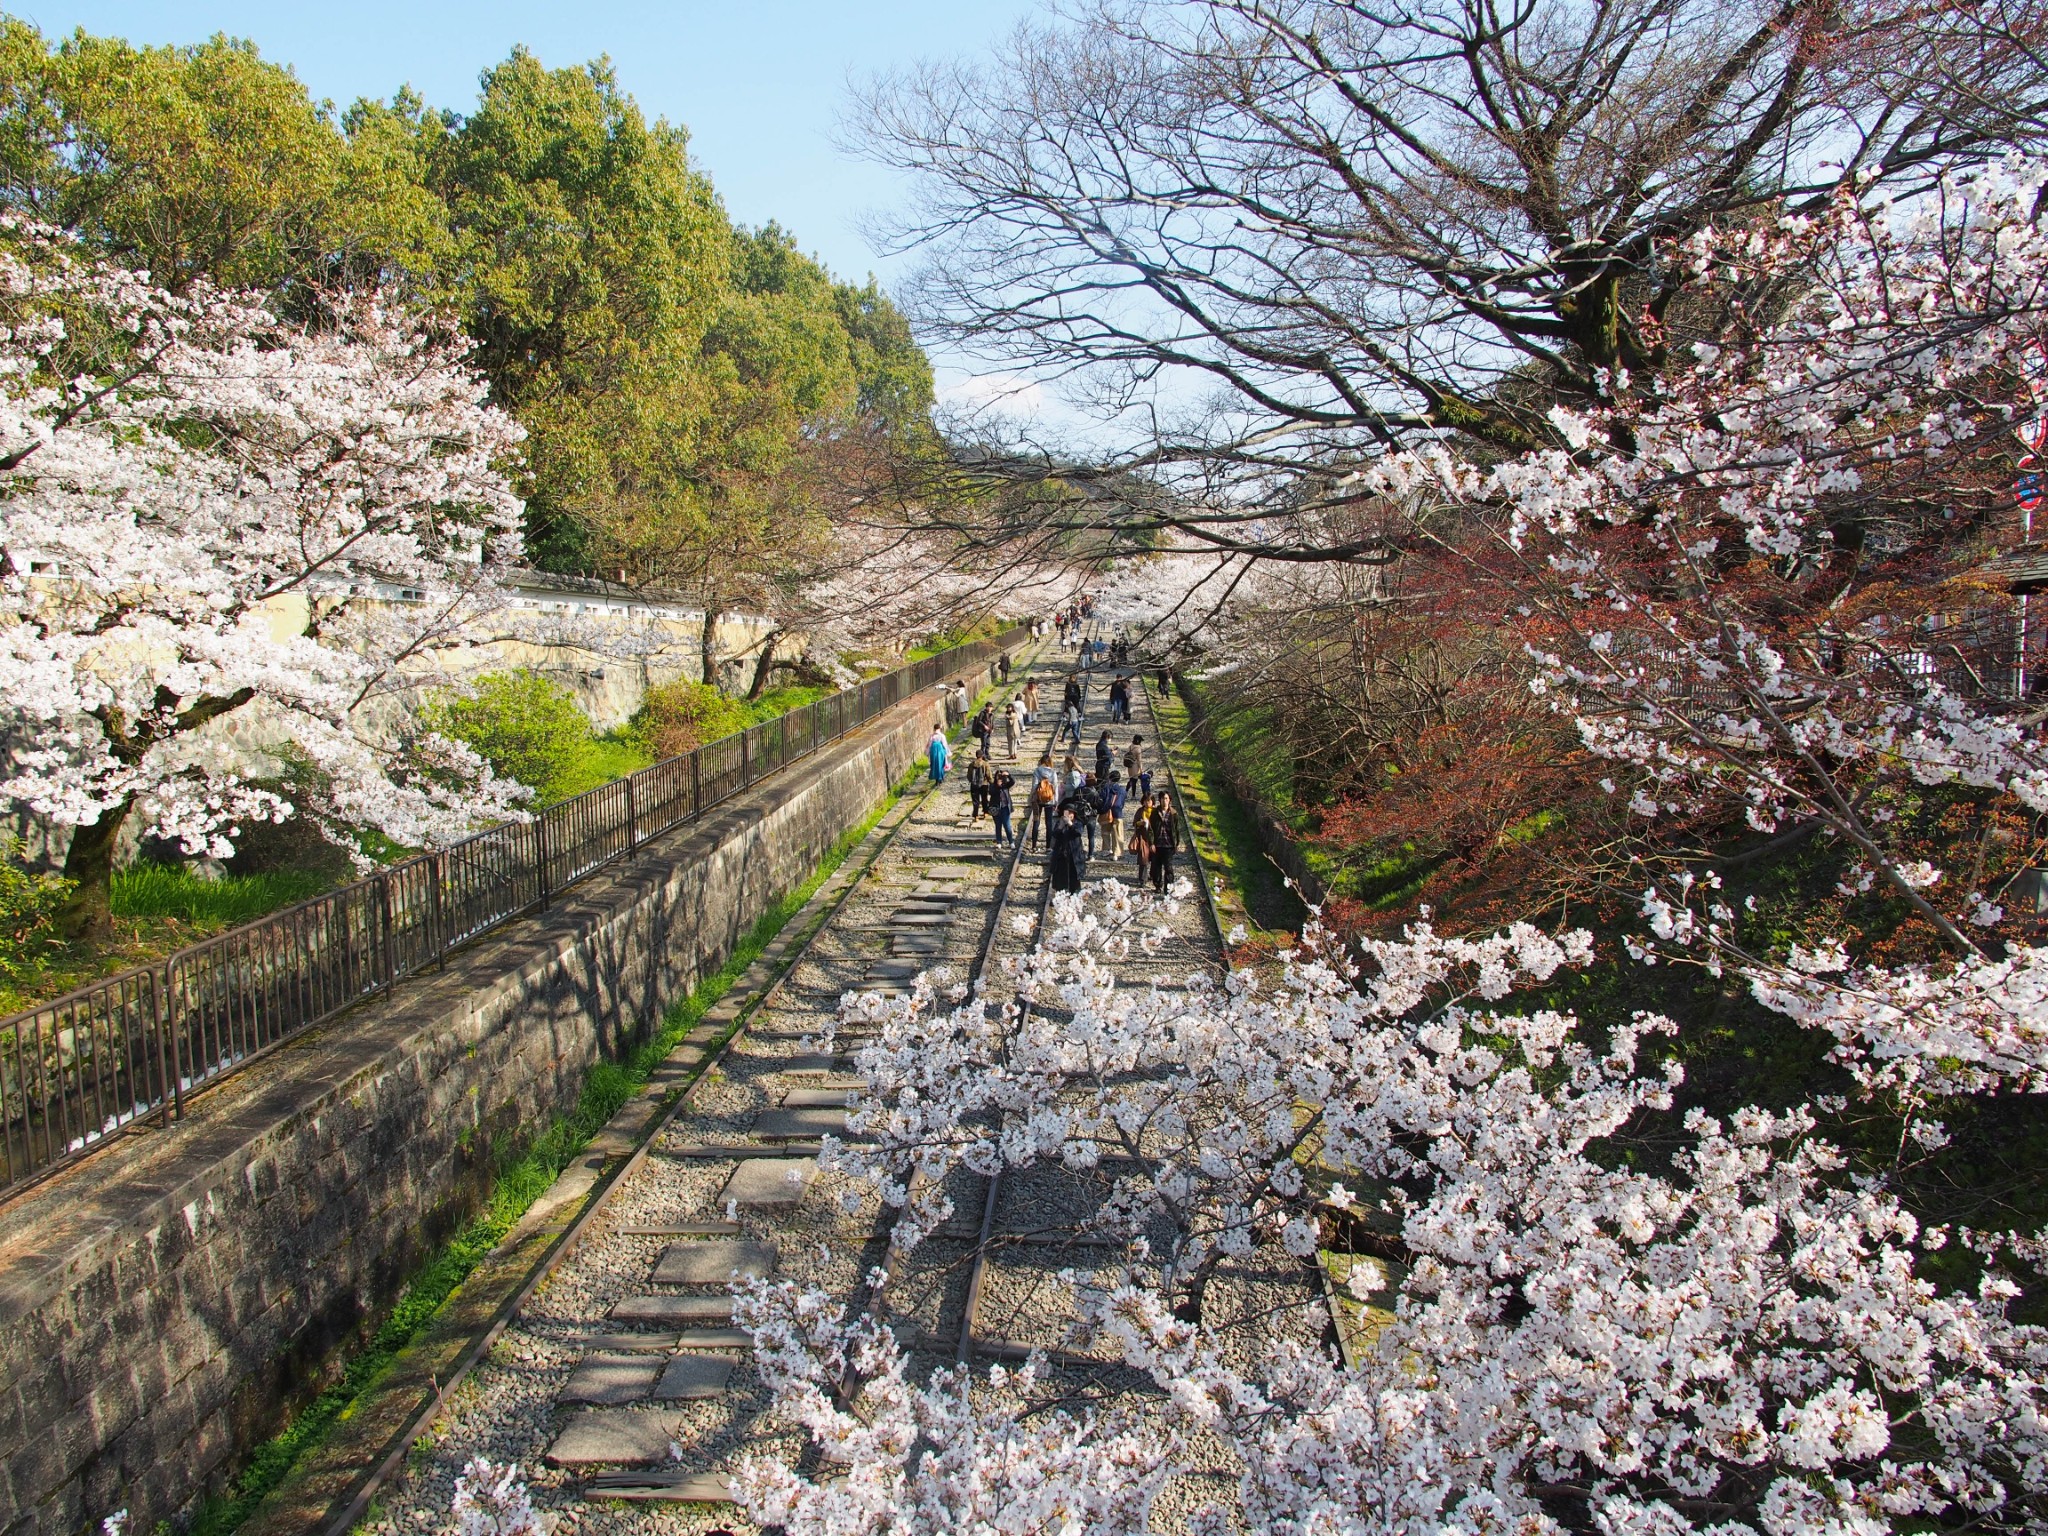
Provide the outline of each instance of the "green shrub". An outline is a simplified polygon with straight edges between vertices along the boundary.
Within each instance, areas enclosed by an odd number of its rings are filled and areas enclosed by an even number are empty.
[[[58,876],[31,872],[18,862],[19,846],[12,838],[0,842],[0,993],[8,996],[36,981],[64,947],[54,923],[57,910],[70,889],[70,883]]]
[[[751,723],[747,707],[725,696],[712,686],[688,679],[652,686],[628,728],[630,736],[653,760],[678,755],[710,741],[737,733]]]
[[[745,721],[749,725],[763,723],[804,707],[820,699],[832,696],[837,690],[828,686],[805,685],[791,685],[765,690],[759,698],[744,702]]]
[[[645,765],[648,757],[634,739],[599,738],[567,688],[531,671],[512,671],[481,676],[468,690],[442,692],[430,698],[421,710],[421,724],[470,745],[501,775],[533,788],[542,807],[561,801]]]

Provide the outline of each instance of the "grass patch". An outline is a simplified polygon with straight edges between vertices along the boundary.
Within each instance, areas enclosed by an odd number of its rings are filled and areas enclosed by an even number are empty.
[[[1255,800],[1295,831],[1308,830],[1308,808],[1297,792],[1296,766],[1288,735],[1273,712],[1265,706],[1236,699],[1223,690],[1205,688],[1181,678],[1178,689],[1195,687],[1209,740],[1198,744],[1216,754],[1216,763],[1227,762]],[[1171,704],[1181,706],[1179,690]]]
[[[289,870],[208,879],[183,866],[137,864],[112,874],[110,900],[115,917],[176,920],[206,927],[246,923],[323,892],[332,882],[317,872]]]
[[[1192,732],[1188,706],[1178,695],[1162,699],[1155,694],[1151,702],[1163,744],[1170,740],[1176,781],[1191,810],[1203,812],[1208,824],[1204,860],[1235,894],[1238,903],[1261,930],[1297,932],[1306,918],[1306,908],[1298,894],[1287,887],[1283,875],[1266,854],[1260,830],[1252,811],[1231,789],[1216,750]]]
[[[758,699],[738,701],[744,714],[746,727],[764,723],[823,699],[831,697],[839,690],[831,687],[816,685],[791,685],[765,690]]]
[[[8,864],[3,872],[8,889],[0,892],[0,1014],[22,1009],[128,968],[156,962],[184,947],[331,889],[333,881],[325,872],[292,870],[207,879],[181,866],[140,864],[112,873],[110,896],[114,934],[103,944],[81,944],[62,941],[53,929],[54,904],[31,911],[13,888],[50,887]]]
[[[188,1528],[188,1536],[226,1536],[238,1528],[364,1394],[388,1372],[402,1350],[429,1324],[454,1293],[605,1124],[642,1087],[654,1069],[734,985],[919,776],[913,771],[858,825],[840,836],[809,878],[762,914],[725,963],[666,1011],[657,1030],[622,1061],[593,1064],[574,1109],[551,1120],[522,1152],[500,1167],[485,1207],[406,1286],[367,1346],[345,1364],[340,1378],[292,1418],[285,1431],[257,1448],[229,1493],[208,1499]],[[171,1529],[166,1521],[156,1528],[160,1536]]]
[[[1005,622],[991,619],[934,633],[904,651],[901,664],[909,664],[982,639],[992,638],[1002,632],[1007,626]]]

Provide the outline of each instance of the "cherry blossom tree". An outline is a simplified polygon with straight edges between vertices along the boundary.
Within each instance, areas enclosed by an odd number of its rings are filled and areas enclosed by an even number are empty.
[[[370,296],[340,297],[318,324],[281,323],[254,297],[197,286],[173,296],[138,273],[92,260],[59,233],[14,223],[0,258],[0,535],[8,616],[0,637],[0,679],[15,767],[0,791],[72,833],[65,871],[77,883],[69,923],[76,934],[104,929],[115,839],[132,819],[192,852],[227,853],[240,823],[290,814],[288,803],[252,783],[247,759],[222,730],[231,723],[259,747],[285,742],[329,787],[315,814],[338,837],[367,824],[408,845],[434,844],[505,813],[517,797],[463,747],[431,736],[382,741],[358,716],[370,693],[502,601],[496,576],[518,553],[519,504],[499,469],[520,441],[516,423],[489,404],[460,339]]]
[[[1068,601],[1087,584],[1087,564],[1051,558],[1041,551],[1019,548],[965,549],[958,540],[848,518],[835,527],[829,545],[814,557],[793,559],[773,603],[779,627],[756,642],[754,692],[759,693],[778,642],[800,637],[806,664],[815,674],[843,682],[854,680],[862,662],[893,662],[909,644],[935,631],[965,627],[997,617],[1042,613]]]
[[[1684,817],[1745,824],[1761,834],[1835,839],[1851,859],[1850,885],[1886,884],[1959,956],[1979,952],[1971,930],[1997,921],[1996,902],[1920,856],[1900,837],[1898,790],[1978,789],[2029,813],[2048,807],[2048,767],[2037,737],[2004,707],[2025,685],[2029,663],[2014,603],[1996,588],[1990,560],[2018,535],[2010,497],[2015,427],[2032,430],[2048,326],[2048,244],[2038,214],[2048,164],[2017,159],[1900,206],[1842,195],[1822,217],[1785,219],[1730,235],[1708,230],[1678,255],[1711,273],[1730,319],[1713,343],[1695,343],[1696,366],[1597,411],[1552,410],[1560,444],[1485,468],[1440,450],[1387,457],[1369,475],[1391,493],[1459,499],[1496,515],[1506,597],[1544,689],[1610,774],[1601,784],[1646,824]]]

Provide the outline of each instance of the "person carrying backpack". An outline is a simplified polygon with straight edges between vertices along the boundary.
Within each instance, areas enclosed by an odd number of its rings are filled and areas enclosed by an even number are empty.
[[[1034,850],[1039,846],[1041,827],[1049,831],[1052,817],[1052,808],[1059,797],[1057,787],[1057,773],[1054,767],[1051,752],[1047,751],[1041,757],[1031,780],[1028,825],[1028,846]]]
[[[1104,809],[1104,798],[1102,788],[1095,774],[1088,773],[1080,787],[1072,792],[1069,802],[1074,806],[1078,820],[1083,828],[1087,847],[1087,858],[1092,860],[1096,856],[1099,825]]]
[[[1103,802],[1101,818],[1102,844],[1105,855],[1113,858],[1121,856],[1123,851],[1123,830],[1121,818],[1126,798],[1120,775],[1113,769],[1097,787]]]

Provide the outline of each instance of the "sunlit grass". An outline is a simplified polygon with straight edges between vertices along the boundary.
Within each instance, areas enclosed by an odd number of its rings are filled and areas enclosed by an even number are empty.
[[[182,866],[137,864],[112,874],[110,903],[115,917],[173,919],[204,927],[227,926],[248,922],[324,891],[332,882],[316,872],[290,870],[206,878]]]

